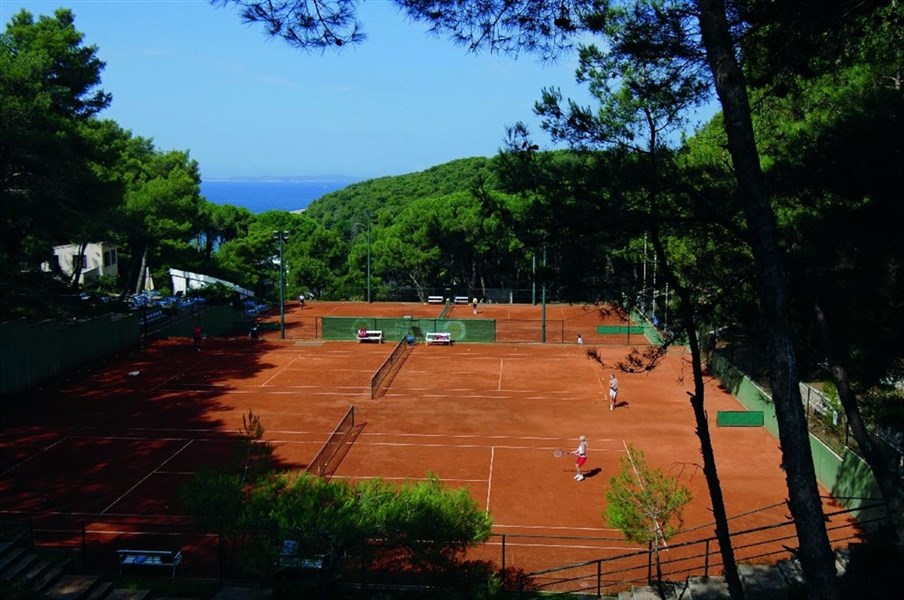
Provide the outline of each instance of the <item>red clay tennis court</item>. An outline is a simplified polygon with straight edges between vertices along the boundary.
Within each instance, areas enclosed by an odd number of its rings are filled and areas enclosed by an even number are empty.
[[[199,353],[187,339],[162,340],[21,398],[19,406],[6,405],[0,451],[0,512],[30,519],[38,542],[89,546],[96,567],[109,567],[117,547],[181,547],[185,552],[184,575],[217,574],[216,535],[197,531],[181,511],[177,490],[201,469],[226,461],[247,412],[260,416],[280,469],[303,471],[351,405],[355,407],[357,435],[332,477],[353,480],[377,477],[396,482],[437,474],[447,485],[467,487],[475,500],[492,514],[495,536],[471,555],[511,569],[529,572],[631,553],[640,549],[604,523],[605,489],[629,443],[645,452],[648,463],[680,478],[695,498],[685,513],[685,532],[672,540],[673,573],[700,572],[704,560],[718,564],[715,546],[705,560],[699,546],[680,547],[681,542],[712,536],[711,513],[693,417],[686,392],[693,388],[688,357],[674,349],[655,372],[620,374],[619,406],[611,412],[606,392],[609,372],[585,355],[594,346],[606,365],[622,359],[631,346],[595,338],[595,326],[618,319],[585,306],[550,306],[546,315],[583,334],[584,343],[416,345],[380,397],[371,399],[371,378],[396,344],[360,344],[353,341],[323,341],[305,335],[318,315],[369,316],[436,315],[436,305],[313,303],[286,312],[286,340],[271,330],[264,339],[208,339]],[[777,441],[763,427],[717,428],[711,417],[711,434],[733,532],[784,523],[783,529],[751,534],[736,551],[740,559],[774,561],[796,544],[784,502],[787,495]],[[588,478],[575,482],[572,457],[554,458],[553,449],[573,449],[581,433],[589,438]],[[481,305],[477,318],[536,320],[538,306]],[[646,557],[604,563],[610,581],[646,578]],[[830,516],[830,538],[840,546],[858,534],[856,525],[846,513]],[[707,411],[743,410],[714,380],[708,382]],[[827,496],[826,511],[831,514],[842,508]],[[467,318],[472,309],[458,306],[456,318]],[[538,585],[559,575],[535,575]],[[589,569],[568,577],[593,578]]]

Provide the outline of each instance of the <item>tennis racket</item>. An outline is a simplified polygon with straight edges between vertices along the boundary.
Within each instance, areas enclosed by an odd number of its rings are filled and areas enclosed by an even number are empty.
[[[570,453],[566,451],[561,449],[555,449],[553,453],[553,454],[556,458],[560,458]]]

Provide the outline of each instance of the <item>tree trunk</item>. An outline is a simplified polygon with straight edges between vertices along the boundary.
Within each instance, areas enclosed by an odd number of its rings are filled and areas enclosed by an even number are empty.
[[[142,253],[141,261],[135,288],[135,295],[139,294],[142,290],[146,275],[147,257],[147,248],[146,245]]]
[[[754,259],[755,281],[769,354],[770,379],[789,494],[789,505],[797,530],[800,563],[808,584],[807,589],[810,599],[833,600],[839,597],[835,577],[834,559],[828,537],[810,448],[805,416],[801,400],[794,344],[791,333],[788,292],[775,219],[761,169],[754,136],[744,76],[737,61],[726,17],[724,0],[698,0],[701,35],[722,108],[730,155],[743,201],[750,245]]]
[[[877,482],[890,514],[896,538],[899,544],[904,544],[904,507],[901,495],[897,492],[895,474],[866,428],[860,412],[856,397],[850,385],[846,369],[840,355],[833,342],[830,325],[820,305],[816,303],[814,307],[818,327],[825,351],[827,360],[852,434],[858,444],[860,452],[876,478]]]
[[[654,231],[652,237],[654,249],[666,280],[680,298],[680,320],[681,326],[687,336],[690,350],[694,385],[694,392],[691,396],[691,405],[694,413],[696,425],[696,433],[700,441],[704,475],[706,480],[712,506],[715,529],[730,596],[734,600],[743,600],[745,595],[737,568],[725,506],[716,464],[704,401],[704,382],[701,351],[697,335],[696,320],[690,293],[687,288],[678,281],[672,270],[657,232]]]
[[[87,246],[87,242],[83,242],[79,244],[79,249],[77,255],[73,261],[73,271],[70,277],[69,284],[70,287],[77,287],[78,285],[83,268],[83,259]]]

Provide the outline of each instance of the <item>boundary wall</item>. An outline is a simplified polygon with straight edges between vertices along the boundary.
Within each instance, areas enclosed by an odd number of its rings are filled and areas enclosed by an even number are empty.
[[[25,390],[43,381],[52,379],[71,369],[138,344],[140,332],[139,315],[135,314],[108,314],[89,319],[73,321],[48,320],[36,322],[23,319],[0,324],[0,347],[2,354],[0,361],[0,395],[7,395]]]
[[[874,504],[874,499],[881,497],[878,486],[871,470],[862,458],[849,448],[845,448],[842,455],[837,454],[811,433],[809,439],[817,478],[839,502],[852,511],[859,520],[864,521],[880,518],[885,512],[880,508],[859,509],[865,505]],[[778,425],[774,404],[769,393],[721,356],[713,355],[709,362],[709,370],[715,374],[734,397],[749,410],[762,411],[764,416],[764,427],[778,439]]]
[[[24,391],[44,381],[51,380],[80,366],[138,345],[143,336],[139,311],[126,314],[114,313],[77,321],[46,320],[37,322],[22,319],[0,323],[0,397]],[[200,318],[205,334],[218,336],[247,331],[247,321],[241,312],[228,305],[220,305],[205,309],[197,315],[184,318],[154,330],[150,337],[191,337],[194,325]]]

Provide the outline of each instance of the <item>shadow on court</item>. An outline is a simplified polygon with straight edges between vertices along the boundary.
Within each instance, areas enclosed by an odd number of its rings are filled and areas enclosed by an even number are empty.
[[[602,468],[598,467],[594,468],[584,472],[583,474],[586,480],[587,479],[592,478],[602,473]]]

